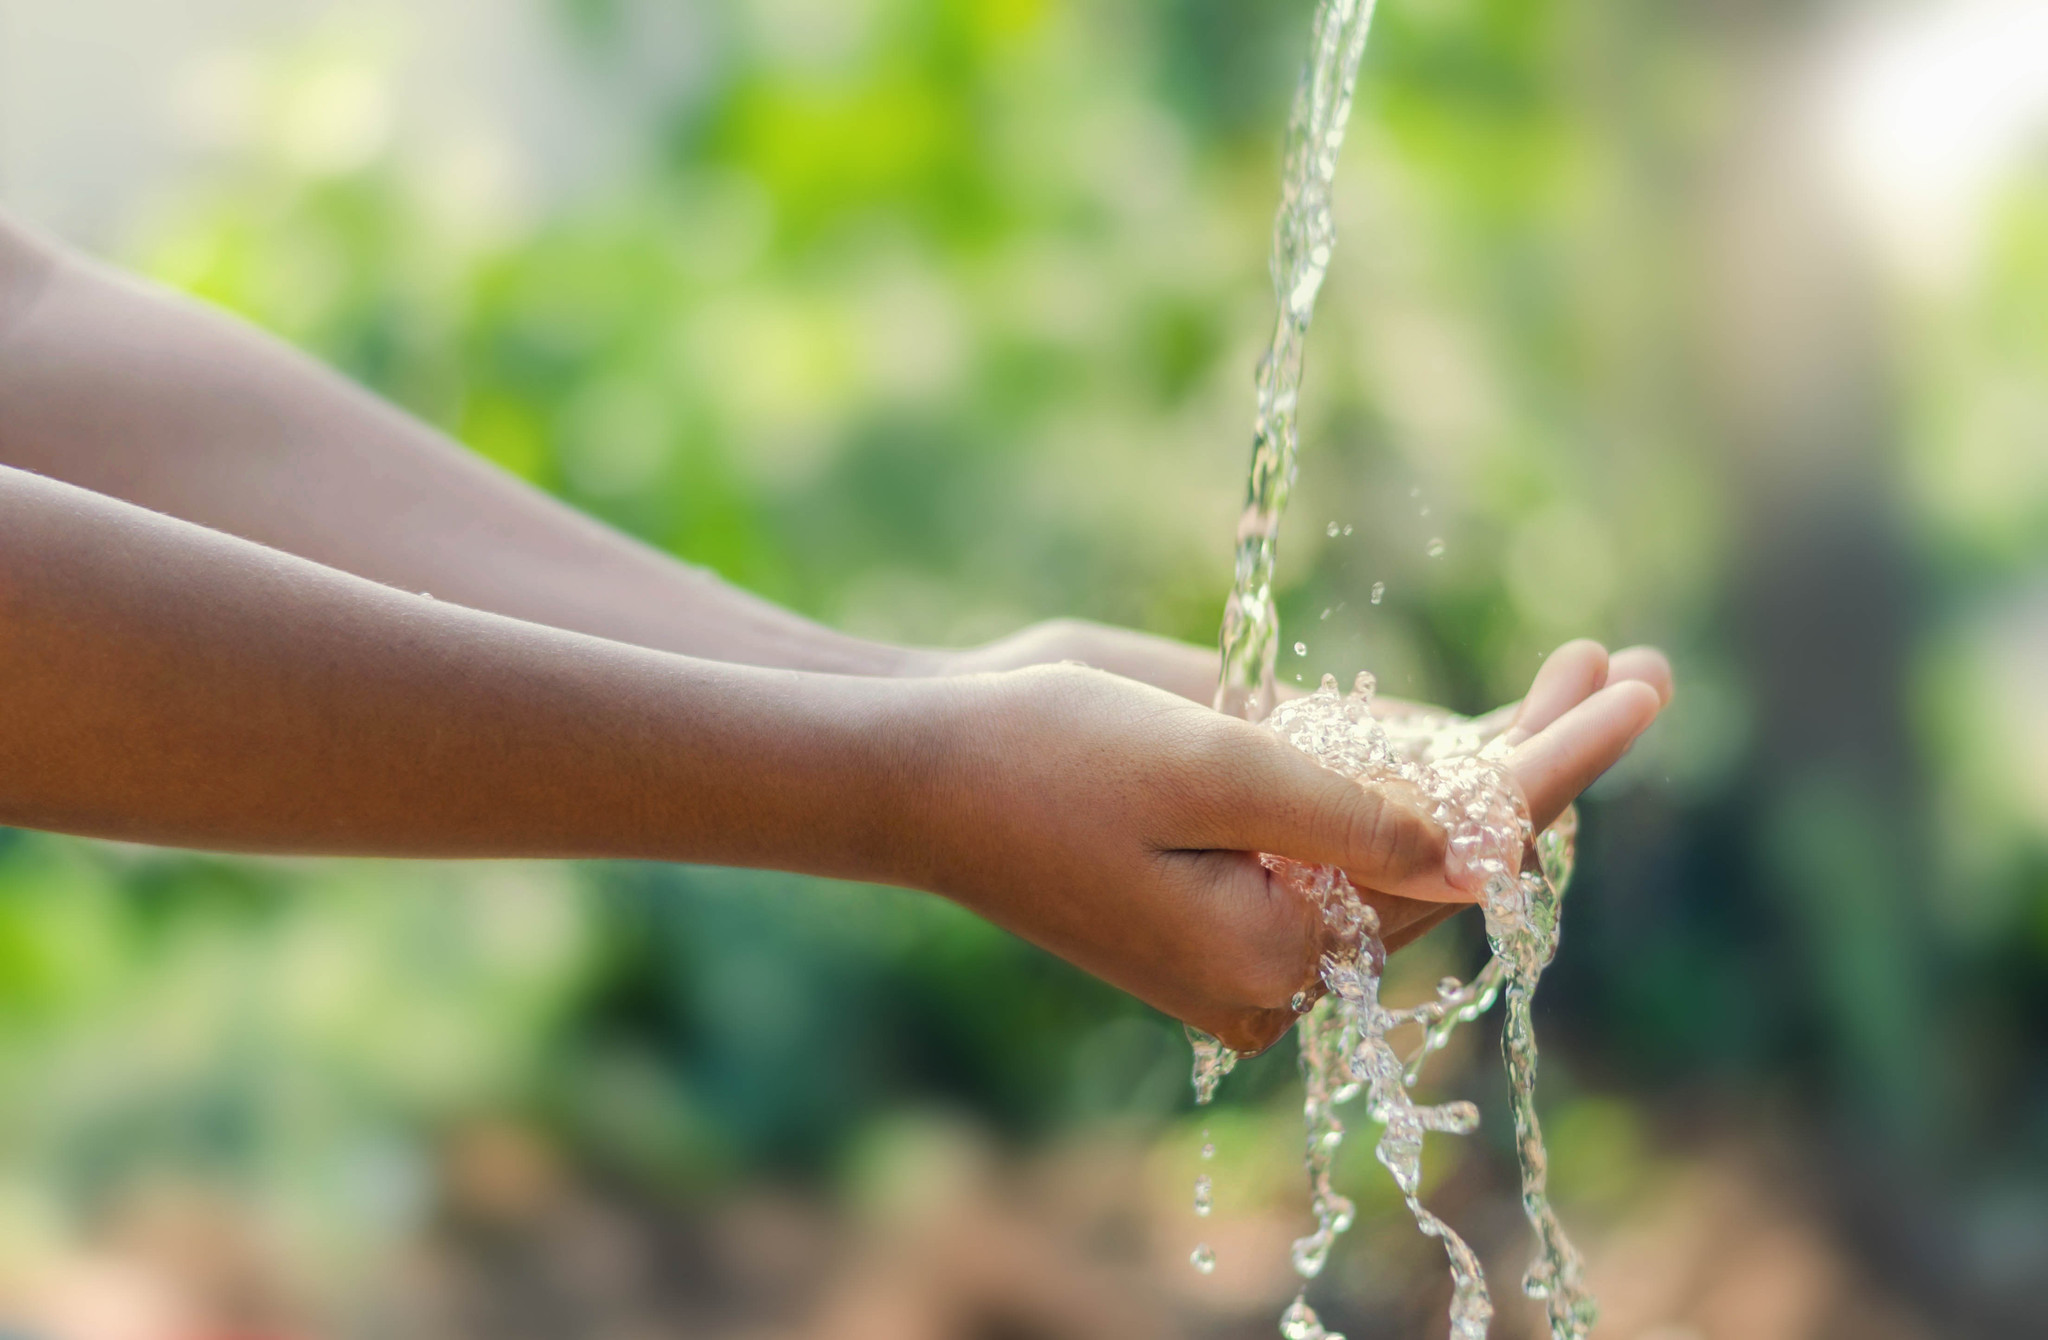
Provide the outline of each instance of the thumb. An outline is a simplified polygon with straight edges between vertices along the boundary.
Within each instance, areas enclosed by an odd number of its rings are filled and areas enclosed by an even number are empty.
[[[1472,898],[1445,881],[1446,833],[1431,817],[1433,804],[1413,785],[1393,778],[1361,783],[1332,771],[1275,738],[1261,753],[1261,767],[1243,769],[1233,806],[1233,848],[1273,853],[1307,863],[1341,867],[1359,888],[1430,902],[1469,902]],[[1545,829],[1585,787],[1618,760],[1658,713],[1663,697],[1655,685],[1634,678],[1609,683],[1551,721],[1508,755],[1508,772],[1523,791],[1535,831]]]
[[[1270,853],[1306,863],[1341,867],[1358,888],[1437,901],[1465,898],[1443,884],[1447,839],[1443,828],[1431,818],[1431,802],[1414,785],[1393,777],[1364,783],[1335,772],[1276,739],[1272,753],[1255,793],[1243,798],[1239,831],[1242,848]]]

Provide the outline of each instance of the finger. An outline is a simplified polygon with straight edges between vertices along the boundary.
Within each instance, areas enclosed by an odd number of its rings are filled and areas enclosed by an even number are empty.
[[[1242,1055],[1257,1054],[1283,1035],[1304,1010],[1325,992],[1317,967],[1323,955],[1340,950],[1341,939],[1325,922],[1318,908],[1306,906],[1308,933],[1303,942],[1304,954],[1286,954],[1271,965],[1258,967],[1253,974],[1260,982],[1249,992],[1251,999],[1288,999],[1287,1008],[1244,1006],[1223,1010],[1206,1025],[1197,1023]],[[1359,889],[1359,897],[1378,916],[1378,932],[1388,952],[1410,943],[1465,905],[1430,903]]]
[[[1340,866],[1357,886],[1428,903],[1468,903],[1473,896],[1446,882],[1444,870],[1445,833],[1429,816],[1431,805],[1410,786],[1389,780],[1362,787],[1283,747],[1276,772],[1290,774],[1287,787],[1274,786],[1244,813],[1265,820],[1243,845],[1309,863]],[[1539,831],[1551,824],[1576,795],[1621,757],[1662,706],[1656,685],[1632,678],[1595,689],[1610,673],[1609,658],[1597,642],[1566,643],[1546,661],[1525,701],[1517,722],[1542,724],[1516,747],[1509,764],[1528,800],[1533,823]],[[1653,673],[1656,663],[1639,654],[1635,667]],[[1292,793],[1295,804],[1273,803]]]
[[[1611,665],[1605,648],[1591,639],[1579,639],[1562,645],[1544,660],[1504,737],[1509,746],[1519,745],[1551,724],[1603,686],[1608,680]]]
[[[1310,864],[1344,868],[1358,886],[1397,894],[1441,879],[1446,847],[1444,830],[1430,818],[1431,804],[1412,784],[1391,778],[1364,785],[1327,768],[1274,738],[1270,750],[1261,750],[1263,767],[1240,774],[1240,802],[1231,807],[1230,831],[1218,845],[1270,853]]]
[[[1486,741],[1506,735],[1510,744],[1518,744],[1605,684],[1610,675],[1607,654],[1601,644],[1585,638],[1562,645],[1544,660],[1526,698],[1496,708],[1471,720],[1471,724]]]
[[[1347,780],[1348,794],[1334,799],[1326,823],[1333,856],[1319,863],[1340,866],[1357,888],[1388,895],[1398,904],[1451,900],[1470,902],[1470,896],[1446,884],[1444,877],[1448,838],[1444,829],[1430,816],[1431,804],[1411,783],[1389,778],[1365,785]]]
[[[1669,705],[1674,691],[1674,678],[1670,662],[1659,649],[1647,646],[1635,646],[1613,653],[1609,661],[1606,683],[1610,684],[1626,680],[1635,680],[1646,683],[1656,690],[1663,705]]]
[[[1660,696],[1651,684],[1631,679],[1608,685],[1578,704],[1514,751],[1508,762],[1528,801],[1532,823],[1539,832],[1549,825],[1580,792],[1622,756],[1641,732],[1654,720],[1661,706]]]

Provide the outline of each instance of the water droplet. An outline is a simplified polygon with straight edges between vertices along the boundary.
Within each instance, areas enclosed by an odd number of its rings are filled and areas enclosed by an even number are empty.
[[[1422,491],[1420,485],[1412,486],[1409,492],[1409,496],[1413,499],[1419,499]]]
[[[1284,1340],[1338,1340],[1322,1326],[1317,1315],[1306,1303],[1304,1297],[1298,1295],[1282,1316],[1279,1329]]]
[[[1315,1278],[1327,1262],[1330,1250],[1334,1242],[1334,1232],[1325,1226],[1313,1234],[1297,1240],[1293,1245],[1291,1253],[1292,1264],[1297,1273],[1305,1278]]]
[[[1496,956],[1470,984],[1441,981],[1432,1001],[1410,1008],[1388,1008],[1378,996],[1386,959],[1378,921],[1339,872],[1325,867],[1274,867],[1284,878],[1321,903],[1324,922],[1339,933],[1340,949],[1323,957],[1320,974],[1331,1006],[1301,1025],[1308,1165],[1316,1230],[1293,1245],[1293,1265],[1309,1279],[1324,1271],[1338,1236],[1351,1227],[1355,1209],[1330,1183],[1345,1128],[1336,1108],[1367,1089],[1355,1076],[1372,1073],[1370,1103],[1382,1130],[1374,1153],[1392,1176],[1420,1232],[1444,1243],[1454,1283],[1451,1334],[1458,1340],[1483,1340],[1491,1308],[1480,1263],[1467,1244],[1419,1200],[1421,1157],[1426,1134],[1468,1135],[1477,1128],[1478,1111],[1470,1102],[1418,1103],[1410,1092],[1423,1058],[1443,1047],[1458,1024],[1470,1022],[1506,991],[1509,1086],[1524,1181],[1524,1205],[1550,1273],[1537,1276],[1552,1293],[1551,1318],[1568,1321],[1556,1334],[1586,1340],[1592,1304],[1580,1282],[1581,1267],[1534,1178],[1545,1161],[1530,1111],[1536,1058],[1527,1007],[1537,979],[1555,947],[1557,885],[1551,872],[1568,853],[1569,835],[1558,838],[1556,854],[1538,842],[1542,868],[1517,881],[1508,862],[1527,840],[1527,826],[1468,720],[1429,713],[1404,719],[1398,734],[1368,712],[1371,684],[1362,677],[1350,698],[1339,699],[1328,676],[1325,691],[1279,704],[1267,723],[1282,739],[1350,775],[1367,778],[1396,766],[1421,787],[1438,821],[1450,830],[1445,874],[1463,886],[1476,886]],[[1387,1030],[1408,1021],[1422,1026],[1421,1049],[1407,1059],[1392,1049]],[[1283,1321],[1283,1334],[1331,1340],[1305,1304]]]
[[[1440,557],[1444,554],[1446,546],[1444,540],[1440,537],[1432,537],[1426,546],[1426,554],[1432,558]]]
[[[1215,1157],[1216,1149],[1214,1143],[1206,1140],[1200,1151],[1200,1157],[1206,1161],[1211,1160]],[[1204,1132],[1205,1138],[1208,1132]]]
[[[1340,523],[1331,520],[1326,527],[1326,535],[1331,538],[1337,538],[1341,531]]]
[[[1370,600],[1372,604],[1377,605],[1381,604],[1385,594],[1386,586],[1384,581],[1375,581],[1372,585],[1370,591]]]
[[[1196,1246],[1191,1255],[1190,1262],[1197,1271],[1206,1276],[1214,1271],[1216,1264],[1216,1255],[1207,1243],[1203,1243]]]
[[[1185,1030],[1194,1054],[1194,1065],[1192,1077],[1196,1104],[1204,1105],[1212,1101],[1220,1080],[1232,1070],[1239,1059],[1237,1053],[1224,1045],[1218,1039],[1188,1025]]]
[[[1332,613],[1331,609],[1326,607],[1319,616],[1320,621],[1327,621]]]
[[[1426,503],[1419,508],[1418,516],[1423,517],[1427,517],[1432,513],[1430,508]]]
[[[1349,537],[1353,532],[1353,525],[1347,524],[1342,527],[1342,534]]]
[[[1213,1188],[1211,1178],[1205,1173],[1197,1176],[1194,1185],[1193,1210],[1196,1215],[1202,1217],[1209,1216],[1213,1207]]]
[[[1297,641],[1293,649],[1296,656],[1305,656],[1307,652],[1307,646],[1305,642]]]

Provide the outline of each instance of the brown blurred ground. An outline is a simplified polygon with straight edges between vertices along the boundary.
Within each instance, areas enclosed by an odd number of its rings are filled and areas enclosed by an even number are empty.
[[[530,1127],[495,1121],[468,1126],[445,1142],[434,1222],[377,1271],[381,1278],[360,1298],[321,1298],[253,1209],[224,1190],[194,1184],[140,1188],[114,1211],[88,1246],[13,1273],[10,1332],[34,1340],[327,1340],[370,1335],[440,1340],[642,1340],[679,1336],[740,1340],[1155,1340],[1267,1336],[1293,1287],[1286,1247],[1305,1222],[1301,1204],[1231,1214],[1250,1188],[1219,1185],[1220,1212],[1206,1223],[1191,1215],[1177,1165],[1144,1139],[1104,1137],[1012,1158],[963,1123],[930,1127],[852,1208],[807,1190],[756,1188],[701,1213],[662,1207],[574,1173]],[[1799,1193],[1800,1173],[1773,1155],[1728,1145],[1672,1159],[1587,1239],[1605,1336],[1617,1340],[1921,1340],[1937,1334],[1855,1264]],[[1386,1247],[1378,1278],[1360,1295],[1359,1261],[1338,1261],[1315,1300],[1356,1339],[1443,1334],[1441,1260],[1395,1216],[1364,1219],[1357,1237]],[[1447,1214],[1487,1223],[1512,1206],[1512,1186],[1460,1171],[1431,1198]],[[1506,1298],[1494,1333],[1539,1340],[1541,1317],[1519,1300]],[[1223,1264],[1212,1278],[1195,1274],[1185,1258],[1197,1237],[1214,1245]],[[1492,1264],[1497,1296],[1510,1270]],[[1367,1314],[1356,1299],[1376,1293],[1381,1301]]]

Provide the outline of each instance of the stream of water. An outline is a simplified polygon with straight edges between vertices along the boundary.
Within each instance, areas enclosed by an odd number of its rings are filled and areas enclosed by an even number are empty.
[[[1235,577],[1224,618],[1217,708],[1265,723],[1287,742],[1364,785],[1404,784],[1419,792],[1449,836],[1445,878],[1481,904],[1492,958],[1468,984],[1446,978],[1433,999],[1411,1007],[1391,1007],[1379,999],[1386,954],[1376,914],[1340,870],[1266,858],[1284,884],[1320,906],[1332,941],[1319,966],[1323,995],[1297,1024],[1305,1086],[1306,1161],[1317,1228],[1294,1245],[1293,1262],[1305,1285],[1280,1319],[1285,1340],[1343,1340],[1323,1326],[1304,1293],[1354,1219],[1354,1207],[1332,1185],[1332,1168],[1346,1131],[1339,1108],[1363,1095],[1366,1114],[1382,1126],[1374,1153],[1395,1181],[1419,1229],[1445,1247],[1454,1287],[1449,1311],[1452,1340],[1484,1340],[1493,1309],[1480,1261],[1463,1239],[1420,1201],[1420,1157],[1426,1133],[1470,1134],[1480,1117],[1471,1103],[1418,1104],[1411,1093],[1424,1063],[1456,1029],[1506,997],[1503,1043],[1525,1211],[1538,1242],[1524,1292],[1545,1301],[1553,1340],[1586,1340],[1596,1311],[1582,1284],[1582,1265],[1547,1199],[1545,1153],[1534,1101],[1537,1054],[1530,1009],[1537,982],[1556,949],[1560,898],[1570,873],[1576,820],[1570,813],[1538,836],[1486,723],[1425,709],[1375,714],[1371,676],[1362,674],[1348,696],[1328,677],[1315,693],[1280,703],[1274,677],[1281,632],[1272,589],[1279,529],[1296,471],[1298,398],[1306,336],[1335,244],[1331,191],[1374,0],[1318,0],[1311,47],[1291,115],[1271,265],[1278,310],[1271,345],[1257,368],[1257,408],[1247,498],[1236,536]],[[1214,1039],[1192,1031],[1196,1101],[1207,1103],[1238,1058]],[[1394,1030],[1413,1024],[1421,1036],[1405,1057],[1389,1038]],[[1196,1213],[1206,1215],[1213,1191],[1206,1172],[1197,1183]],[[1204,1274],[1215,1267],[1215,1254],[1202,1243],[1191,1259]]]

